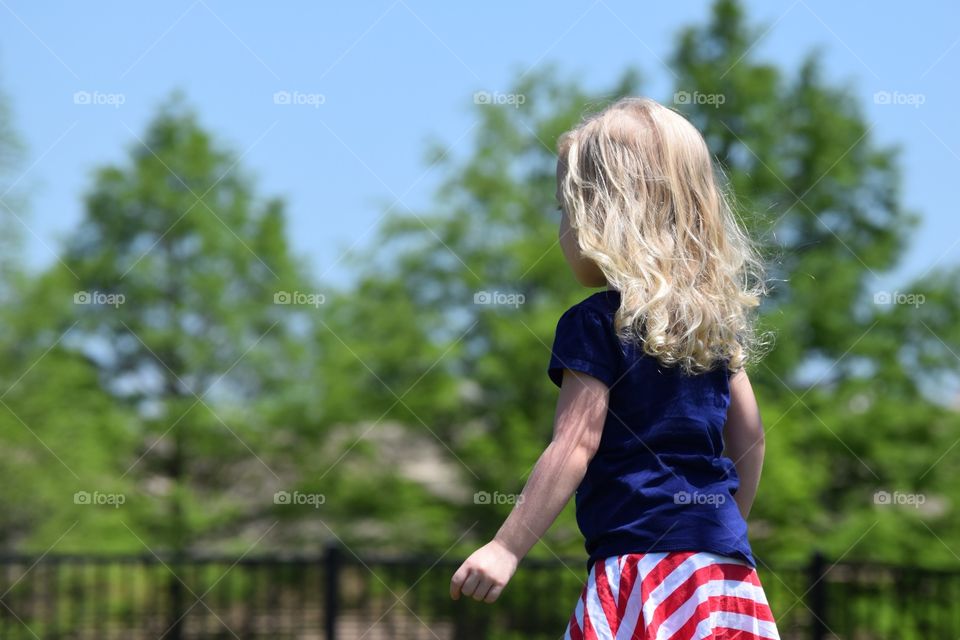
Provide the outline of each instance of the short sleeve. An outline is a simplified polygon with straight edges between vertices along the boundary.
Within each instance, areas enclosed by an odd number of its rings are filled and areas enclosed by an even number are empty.
[[[560,388],[562,382],[564,369],[580,371],[600,380],[610,387],[617,382],[621,356],[618,340],[609,326],[609,321],[598,311],[581,304],[570,308],[563,314],[558,322],[547,372],[551,380]]]

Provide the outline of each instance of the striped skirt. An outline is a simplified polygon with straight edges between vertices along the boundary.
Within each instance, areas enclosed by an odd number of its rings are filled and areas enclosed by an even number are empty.
[[[685,551],[619,555],[595,562],[564,636],[565,640],[762,640],[779,639],[777,628],[755,569],[742,560],[706,552]]]

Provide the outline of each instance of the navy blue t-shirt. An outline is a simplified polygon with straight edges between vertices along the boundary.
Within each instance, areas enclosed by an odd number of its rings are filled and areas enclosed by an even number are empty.
[[[678,367],[663,367],[636,344],[619,340],[614,329],[614,316],[620,304],[620,292],[607,290],[595,294],[567,310],[558,323],[547,374],[560,387],[564,368],[579,371],[603,381],[610,389],[608,412],[599,446],[575,495],[577,523],[585,538],[588,572],[596,560],[621,554],[675,551],[704,551],[736,557],[756,566],[747,536],[747,525],[732,497],[740,485],[732,459],[724,456],[722,432],[730,400],[728,371],[721,362],[714,371],[686,376]]]

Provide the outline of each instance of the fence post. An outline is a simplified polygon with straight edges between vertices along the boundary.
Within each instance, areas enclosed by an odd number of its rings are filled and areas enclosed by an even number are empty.
[[[186,608],[184,586],[180,575],[186,575],[186,562],[185,555],[182,550],[178,549],[172,553],[170,564],[175,569],[169,569],[174,573],[169,577],[168,592],[171,607],[170,614],[172,622],[165,635],[171,640],[179,640],[183,639],[184,619],[190,610]]]
[[[810,603],[809,608],[812,614],[811,627],[811,640],[826,640],[828,629],[826,622],[827,610],[827,603],[826,584],[824,579],[826,571],[826,559],[819,549],[814,551],[811,557],[808,571],[810,584],[809,590],[810,596]]]
[[[325,626],[326,640],[336,640],[336,621],[338,612],[339,574],[341,563],[341,551],[336,543],[330,543],[326,547],[324,559],[325,571]]]

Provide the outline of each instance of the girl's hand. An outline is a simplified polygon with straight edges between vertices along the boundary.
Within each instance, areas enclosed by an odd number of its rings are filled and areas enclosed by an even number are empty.
[[[491,603],[496,600],[515,572],[518,562],[517,556],[497,540],[493,540],[470,555],[452,577],[450,590],[451,598],[458,600],[461,593],[466,596],[471,596],[476,600]]]

